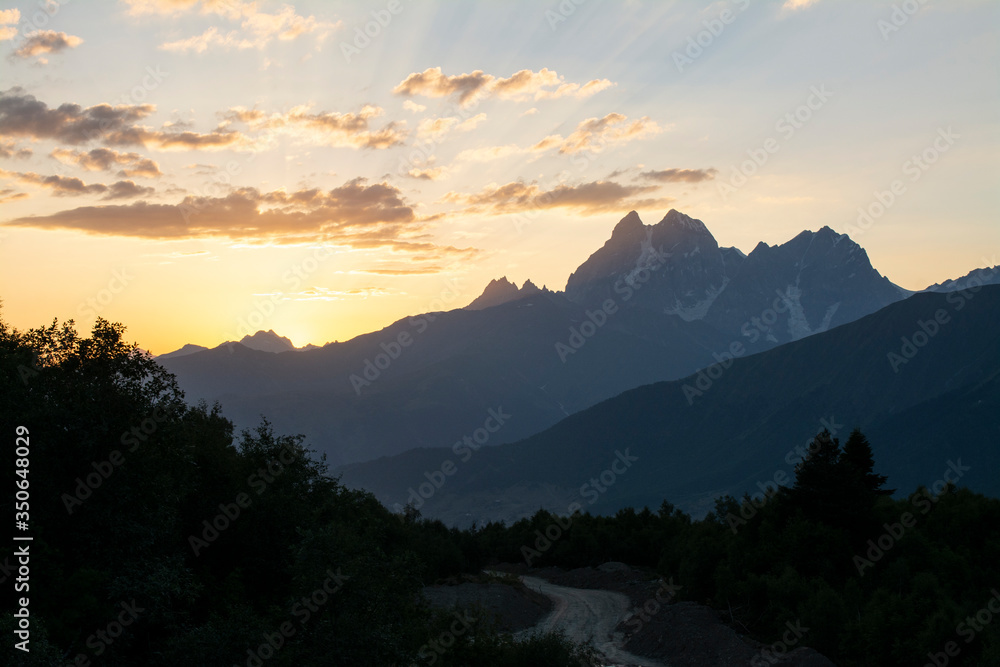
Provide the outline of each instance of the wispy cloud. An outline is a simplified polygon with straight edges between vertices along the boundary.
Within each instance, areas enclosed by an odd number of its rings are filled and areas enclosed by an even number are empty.
[[[38,62],[45,65],[48,61],[43,56],[47,54],[54,54],[78,46],[84,42],[81,38],[62,32],[47,30],[34,32],[26,36],[24,43],[11,54],[15,58],[26,59],[36,57]]]
[[[672,202],[673,198],[639,198],[640,196],[657,190],[659,186],[630,186],[611,181],[597,181],[573,185],[561,184],[547,191],[534,182],[515,181],[502,185],[489,185],[479,193],[465,194],[451,192],[444,196],[445,201],[467,205],[467,213],[486,213],[497,215],[532,210],[563,208],[570,209],[582,215],[589,215],[628,208],[646,208],[661,207]]]
[[[315,35],[319,42],[343,24],[339,21],[323,21],[312,15],[307,16],[299,15],[293,6],[286,4],[279,11],[272,13],[261,11],[257,2],[245,2],[238,0],[123,0],[129,7],[129,13],[136,16],[148,14],[174,15],[197,10],[202,14],[219,16],[231,22],[239,22],[239,26],[229,29],[212,26],[200,34],[162,44],[159,48],[170,51],[202,53],[213,47],[228,49],[262,49],[275,39],[282,41],[290,41],[306,35]]]
[[[11,24],[17,24],[20,19],[20,10],[16,9],[0,10],[0,41],[4,41],[12,39],[16,37],[18,33],[16,26]]]
[[[696,183],[714,179],[719,170],[714,168],[702,169],[686,169],[670,168],[672,169],[643,171],[639,176],[643,179],[665,183],[681,182],[690,183]]]
[[[0,169],[0,178],[13,179],[25,184],[34,185],[52,190],[55,196],[77,196],[93,194],[104,194],[105,200],[132,198],[149,195],[155,192],[153,188],[139,186],[132,181],[119,181],[110,185],[98,183],[87,184],[79,178],[56,175],[43,176],[33,172],[13,172]]]
[[[252,130],[274,132],[291,135],[307,142],[330,146],[383,149],[403,143],[407,135],[402,121],[388,123],[378,129],[372,129],[371,120],[384,115],[383,108],[367,104],[357,112],[340,113],[334,112],[312,113],[310,105],[302,105],[285,112],[266,113],[260,110],[235,107],[224,114],[227,123],[242,123]]]
[[[64,149],[56,149],[49,155],[63,164],[71,166],[77,166],[88,171],[113,171],[118,168],[117,174],[122,177],[144,177],[149,178],[158,177],[162,175],[159,165],[154,161],[135,152],[124,153],[104,148],[97,148],[86,152]]]
[[[569,83],[554,71],[544,68],[536,72],[526,69],[515,73],[507,78],[499,78],[479,70],[458,75],[445,75],[439,66],[410,74],[394,88],[393,93],[406,96],[445,97],[456,96],[460,105],[466,106],[479,97],[494,97],[511,100],[550,99],[568,96],[579,98],[587,97],[615,85],[607,79],[595,79],[583,84]]]

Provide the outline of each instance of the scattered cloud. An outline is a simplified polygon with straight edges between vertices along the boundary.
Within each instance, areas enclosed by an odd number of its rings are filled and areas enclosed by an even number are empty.
[[[4,41],[12,39],[17,36],[18,31],[14,24],[18,23],[20,19],[20,10],[16,9],[0,10],[0,41]]]
[[[781,8],[784,10],[788,10],[793,11],[806,8],[818,2],[820,0],[786,0]]]
[[[417,137],[420,139],[436,141],[454,129],[456,131],[467,132],[472,130],[488,117],[484,112],[463,121],[456,117],[448,117],[432,119],[429,118],[421,120],[417,129]]]
[[[155,189],[138,186],[133,181],[119,181],[109,186],[101,183],[86,184],[80,178],[57,175],[44,176],[33,172],[13,172],[0,169],[0,178],[12,179],[23,183],[51,189],[56,196],[77,196],[95,194],[104,194],[103,199],[123,199],[151,195]]]
[[[463,204],[469,207],[467,213],[484,213],[496,215],[532,210],[563,208],[570,209],[582,215],[589,215],[626,209],[661,207],[675,200],[671,198],[637,198],[642,195],[655,191],[659,186],[629,186],[610,181],[597,181],[575,185],[560,184],[547,191],[534,182],[515,181],[502,185],[489,185],[480,193],[470,194],[448,193],[443,199],[448,202]]]
[[[433,168],[420,169],[416,168],[408,170],[407,175],[412,178],[426,180],[440,180],[447,172],[446,168],[441,167]]]
[[[136,177],[152,178],[162,176],[162,172],[156,162],[137,153],[123,153],[104,148],[97,148],[86,152],[64,149],[56,149],[49,155],[64,165],[77,166],[89,171],[113,171],[121,166],[117,173],[118,176],[127,178]]]
[[[403,102],[402,108],[406,110],[410,111],[414,113],[420,113],[426,110],[428,108],[424,105],[421,105],[412,101],[408,99]]]
[[[300,105],[285,113],[278,112],[269,114],[259,110],[234,107],[224,114],[225,124],[239,122],[247,125],[251,130],[283,133],[311,143],[337,147],[349,147],[382,149],[403,143],[407,135],[402,122],[390,122],[376,130],[371,129],[371,120],[384,114],[383,108],[366,104],[358,113],[337,113],[333,112],[311,113],[311,105]]]
[[[198,9],[201,14],[217,15],[231,22],[239,22],[239,26],[227,29],[211,26],[200,34],[161,44],[160,48],[168,51],[202,53],[213,47],[228,49],[262,49],[274,40],[291,41],[305,35],[315,34],[318,41],[322,42],[331,32],[342,26],[341,21],[322,21],[311,15],[307,17],[297,14],[293,5],[283,5],[279,11],[272,13],[261,11],[256,2],[242,2],[238,0],[123,0],[129,7],[129,13],[138,17],[146,14],[175,15]]]
[[[523,154],[529,151],[514,144],[509,144],[505,145],[468,149],[462,150],[456,157],[456,161],[479,162],[486,162],[510,156]]]
[[[380,287],[373,286],[369,287],[353,288],[345,290],[338,290],[330,288],[313,286],[296,292],[276,292],[256,294],[253,296],[271,296],[283,301],[337,301],[360,298],[365,300],[369,297],[387,296],[395,293],[393,291]]]
[[[45,65],[47,61],[42,55],[58,53],[67,49],[74,48],[84,42],[81,38],[62,32],[48,30],[34,32],[27,35],[24,43],[12,53],[12,57],[24,59],[38,57],[38,62]]]
[[[3,189],[0,189],[0,204],[18,200],[21,199],[28,198],[30,194],[23,192],[19,192],[10,188]]]
[[[53,109],[17,87],[0,93],[0,134],[38,139],[54,139],[73,146],[99,140],[110,146],[142,146],[167,150],[216,150],[230,148],[250,148],[254,144],[247,136],[220,127],[209,133],[164,131],[134,124],[155,112],[155,106],[148,104],[132,105],[124,104],[116,105],[102,104],[84,108],[77,104],[67,103]]]
[[[672,169],[643,171],[639,177],[649,180],[665,183],[683,182],[688,183],[696,183],[714,179],[719,170],[715,168],[703,169],[684,169],[670,168]]]
[[[28,159],[34,152],[29,148],[20,148],[13,140],[0,137],[0,158],[9,159]]]
[[[396,254],[419,257],[421,261],[465,259],[479,253],[479,249],[437,245],[427,240],[427,223],[419,218],[398,189],[384,182],[370,184],[359,178],[327,191],[315,189],[261,191],[255,188],[240,188],[218,197],[188,196],[176,204],[155,204],[143,201],[119,205],[86,206],[42,216],[30,216],[8,221],[6,225],[45,229],[67,229],[98,235],[162,239],[222,238],[241,242],[290,244],[320,242],[359,249],[378,249],[389,256]]]
[[[551,99],[568,96],[583,99],[614,85],[607,79],[595,79],[584,84],[568,83],[554,71],[544,68],[537,72],[526,69],[515,73],[507,78],[498,78],[478,70],[458,75],[444,75],[440,66],[409,74],[392,92],[409,97],[420,95],[427,97],[457,97],[459,104],[465,107],[479,97],[493,97],[517,101],[529,99]]]
[[[538,113],[538,109],[535,107],[533,107],[528,109],[521,114],[522,117],[525,116],[533,115]]]
[[[660,133],[664,130],[654,121],[645,116],[629,122],[625,115],[612,112],[601,118],[591,118],[580,122],[574,132],[565,138],[559,135],[551,135],[543,139],[531,148],[535,151],[545,151],[558,146],[558,153],[569,154],[585,151],[600,152],[606,145],[621,143],[643,138]]]

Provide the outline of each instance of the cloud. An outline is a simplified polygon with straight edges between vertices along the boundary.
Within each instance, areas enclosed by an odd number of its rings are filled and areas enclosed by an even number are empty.
[[[29,184],[51,189],[56,196],[77,196],[93,194],[104,194],[103,199],[119,199],[146,196],[154,192],[154,188],[146,188],[138,186],[132,181],[120,181],[109,186],[101,183],[85,184],[80,178],[57,175],[43,176],[33,172],[12,172],[0,169],[0,177],[17,180],[22,183]]]
[[[456,161],[479,162],[486,162],[514,155],[521,155],[530,151],[513,144],[462,150],[456,157]]]
[[[788,10],[793,11],[806,8],[818,2],[818,0],[786,0],[781,8],[784,10]]]
[[[531,148],[535,151],[544,151],[558,146],[559,153],[566,154],[576,153],[584,150],[598,152],[610,144],[623,143],[660,133],[664,130],[655,122],[644,116],[629,123],[625,115],[613,112],[600,119],[592,118],[582,121],[568,137],[564,138],[559,135],[551,135],[543,139]]]
[[[25,41],[11,56],[24,59],[43,55],[58,53],[67,49],[74,48],[84,42],[81,38],[63,32],[47,31],[38,31],[28,34]],[[45,58],[39,58],[39,62],[43,64],[47,62]]]
[[[578,98],[588,97],[615,84],[605,79],[590,81],[584,84],[568,83],[554,71],[544,68],[537,72],[525,69],[517,72],[507,78],[498,78],[478,70],[458,75],[444,75],[440,67],[433,67],[418,73],[412,73],[392,90],[396,94],[410,97],[418,95],[429,97],[457,97],[459,104],[465,107],[478,97],[496,97],[509,100],[550,99],[567,96]]]
[[[409,99],[404,101],[402,107],[406,110],[410,111],[414,113],[419,113],[425,111],[427,107],[423,105],[418,104]]]
[[[549,190],[544,190],[535,182],[516,181],[499,186],[495,185],[487,186],[483,191],[473,194],[462,194],[451,192],[444,196],[445,201],[468,205],[467,213],[486,213],[496,215],[532,210],[563,208],[570,209],[582,215],[588,215],[626,209],[661,207],[672,202],[672,198],[636,198],[641,195],[655,191],[658,186],[627,186],[611,181],[597,181],[575,185],[560,184]]]
[[[407,135],[401,122],[391,122],[376,130],[371,129],[371,120],[384,114],[383,108],[367,104],[358,113],[336,113],[332,112],[312,113],[309,104],[293,108],[285,113],[266,113],[260,110],[235,107],[223,115],[227,123],[242,122],[255,131],[277,132],[293,136],[307,142],[336,147],[349,147],[383,149],[403,143]]]
[[[218,150],[230,148],[253,148],[253,142],[241,133],[219,128],[209,133],[162,131],[134,124],[155,112],[155,106],[149,104],[135,105],[114,105],[102,104],[84,108],[77,104],[67,103],[53,109],[17,87],[0,93],[0,135],[21,136],[36,139],[54,139],[74,146],[98,140],[110,146],[141,146],[169,150]]]
[[[714,168],[702,169],[684,169],[670,168],[672,169],[646,171],[641,173],[639,177],[649,180],[667,183],[679,182],[696,183],[714,179],[719,170]]]
[[[664,131],[656,122],[645,117],[629,122],[627,117],[618,113],[611,113],[601,119],[591,118],[580,122],[572,134],[565,138],[557,134],[547,136],[530,147],[526,148],[511,144],[462,150],[456,157],[456,161],[485,162],[514,155],[522,155],[532,153],[543,153],[556,148],[560,154],[569,154],[585,151],[599,152],[607,146],[644,138]]]
[[[375,249],[392,254],[418,255],[420,260],[465,259],[480,253],[478,249],[436,245],[426,240],[426,222],[420,220],[397,188],[384,182],[369,184],[363,179],[354,179],[330,190],[304,189],[289,192],[282,190],[263,192],[255,188],[240,188],[220,197],[188,196],[176,204],[154,204],[143,201],[120,205],[85,206],[48,215],[23,217],[10,221],[6,225],[35,228],[74,230],[96,235],[162,239],[220,238],[243,242],[288,244],[318,242],[355,248]]]
[[[54,149],[50,156],[63,164],[71,166],[78,166],[89,171],[112,171],[119,167],[118,176],[125,177],[141,177],[150,178],[163,176],[157,163],[136,153],[123,153],[104,148],[97,148],[86,152],[63,149]]]
[[[458,117],[448,117],[432,119],[429,118],[421,120],[417,129],[417,137],[421,139],[436,141],[442,137],[453,129],[458,131],[467,132],[472,130],[487,118],[486,113],[481,113],[462,122]]]
[[[30,148],[19,148],[15,141],[4,138],[0,138],[0,158],[9,159],[27,159],[34,153]]]
[[[17,24],[20,19],[20,13],[18,9],[9,9],[7,10],[0,10],[0,41],[4,41],[12,39],[17,36],[18,32],[17,28],[10,24]]]
[[[239,27],[221,31],[218,26],[211,26],[201,34],[161,44],[159,48],[169,51],[202,53],[212,47],[247,49],[264,49],[272,40],[291,41],[305,35],[314,34],[320,42],[333,31],[341,27],[342,21],[322,21],[311,15],[307,17],[297,14],[294,7],[286,4],[276,14],[260,11],[256,2],[241,2],[237,0],[124,0],[129,6],[129,13],[138,16],[146,14],[175,15],[199,9],[201,14],[213,14],[234,22],[239,21]]]
[[[538,113],[538,109],[534,107],[528,109],[521,114],[522,117],[525,116],[533,115]]]
[[[446,168],[439,167],[437,168],[432,168],[420,169],[416,168],[408,170],[407,175],[412,178],[426,180],[440,180],[447,172]]]
[[[393,294],[393,291],[380,287],[366,287],[343,290],[336,290],[331,288],[312,286],[296,292],[276,292],[255,294],[254,296],[272,296],[284,301],[339,301],[354,298],[366,299],[373,296],[385,296]]]
[[[13,189],[7,188],[3,189],[0,189],[0,204],[18,200],[21,199],[28,198],[30,194],[23,192],[18,192]]]
[[[154,193],[155,189],[151,187],[143,187],[130,180],[122,180],[114,183],[108,187],[108,192],[104,199],[112,200],[113,199],[124,199],[148,196]]]

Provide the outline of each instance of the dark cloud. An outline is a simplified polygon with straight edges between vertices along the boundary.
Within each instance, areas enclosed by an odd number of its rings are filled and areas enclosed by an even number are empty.
[[[101,183],[86,184],[81,178],[56,175],[43,176],[33,172],[13,172],[0,170],[0,177],[18,180],[22,183],[39,186],[52,190],[55,196],[78,196],[96,194],[104,194],[103,199],[120,199],[147,196],[154,192],[154,188],[137,186],[133,181],[119,181],[109,186]]]
[[[134,124],[156,111],[154,105],[113,105],[103,104],[85,108],[77,104],[65,103],[53,109],[17,87],[0,93],[0,134],[38,139],[54,139],[70,145],[79,145],[98,140],[110,146],[145,146],[163,149],[212,149],[248,147],[253,143],[241,133],[219,128],[210,133],[157,131]]]
[[[150,115],[156,108],[152,105],[121,105],[113,106],[105,104],[84,108],[76,104],[65,104],[52,108],[18,88],[0,92],[0,134],[38,139],[53,139],[73,145],[83,144],[103,137],[108,134],[130,129],[133,123]]]
[[[714,179],[719,170],[714,168],[702,169],[684,169],[670,168],[672,169],[646,171],[641,173],[640,177],[649,180],[666,183],[671,182],[677,182],[696,183]]]
[[[469,213],[483,213],[502,214],[543,209],[568,208],[585,215],[632,208],[642,208],[661,207],[675,200],[668,198],[652,198],[636,199],[641,195],[656,190],[658,186],[629,186],[610,181],[597,181],[575,185],[562,184],[546,191],[536,184],[517,181],[500,186],[490,187],[477,194],[448,193],[444,200],[469,205]]]
[[[248,241],[276,243],[325,242],[357,248],[385,248],[407,254],[424,253],[428,258],[467,257],[478,250],[438,246],[424,239],[425,225],[403,199],[398,189],[385,183],[368,184],[362,179],[355,179],[331,190],[308,189],[291,192],[281,191],[261,192],[254,188],[241,188],[219,197],[188,196],[176,204],[154,204],[143,201],[122,205],[86,206],[49,215],[25,217],[10,221],[9,225],[47,229],[70,229],[95,234],[164,239],[217,237]]]
[[[78,166],[89,171],[113,171],[118,169],[117,175],[125,178],[136,177],[152,178],[161,176],[162,172],[156,162],[137,153],[123,153],[105,148],[97,148],[86,152],[62,149],[56,149],[49,155],[64,164]]]

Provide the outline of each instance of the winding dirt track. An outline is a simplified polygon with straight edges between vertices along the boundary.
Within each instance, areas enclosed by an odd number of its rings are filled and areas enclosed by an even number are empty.
[[[606,665],[618,667],[669,667],[662,663],[632,655],[621,648],[622,639],[619,633],[614,633],[614,629],[624,617],[630,606],[629,600],[625,594],[604,590],[579,589],[554,585],[542,579],[533,577],[520,577],[526,586],[552,599],[556,608],[533,628],[518,634],[529,634],[536,631],[562,630],[572,641],[580,643],[591,641],[604,658]]]

